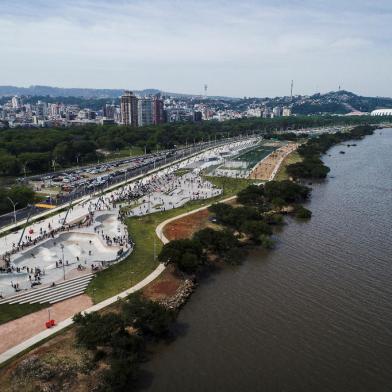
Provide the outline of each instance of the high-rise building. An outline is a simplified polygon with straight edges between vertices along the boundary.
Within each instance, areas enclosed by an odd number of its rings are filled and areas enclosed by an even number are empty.
[[[277,106],[273,108],[273,113],[274,117],[278,117],[281,116],[281,107]]]
[[[292,113],[290,108],[285,107],[284,109],[283,107],[283,111],[282,114],[284,117],[291,116]]]
[[[38,101],[36,105],[36,116],[38,116],[38,118],[42,118],[47,115],[47,106],[46,102]]]
[[[21,106],[21,98],[16,96],[14,96],[11,101],[12,107],[14,109],[19,109]]]
[[[121,119],[121,123],[124,125],[138,126],[138,99],[133,92],[129,91],[125,91],[123,96],[121,96],[120,103]]]
[[[141,126],[151,125],[153,122],[153,100],[149,97],[143,97],[145,98],[140,98],[138,101],[138,125]]]
[[[164,105],[163,101],[159,95],[153,97],[153,124],[156,125],[165,122],[164,119]]]
[[[55,103],[53,103],[48,105],[48,111],[49,115],[55,117],[60,115],[61,111],[61,104]]]
[[[106,104],[104,108],[103,109],[103,113],[105,118],[110,119],[114,119],[115,109],[116,109],[115,105],[111,104]]]
[[[202,112],[200,111],[194,111],[193,114],[193,121],[196,122],[201,122],[202,120]]]

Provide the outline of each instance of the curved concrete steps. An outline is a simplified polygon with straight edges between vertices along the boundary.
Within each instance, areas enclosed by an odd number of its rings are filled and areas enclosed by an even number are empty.
[[[31,303],[29,304],[38,303],[55,303],[75,296],[84,293],[88,285],[95,275],[91,273],[82,276],[61,282],[52,287],[52,286],[37,289],[33,289],[23,293],[18,294],[0,301],[0,304],[20,304]]]

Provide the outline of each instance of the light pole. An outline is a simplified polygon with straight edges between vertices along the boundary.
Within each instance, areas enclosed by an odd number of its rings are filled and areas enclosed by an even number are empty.
[[[18,203],[17,201],[15,204],[11,198],[7,196],[7,198],[11,203],[13,207],[14,211],[14,223],[16,224],[17,221],[16,216],[16,206]]]
[[[26,169],[27,165],[29,162],[30,161],[26,161],[23,165],[24,177],[25,182],[26,180]]]
[[[63,275],[63,280],[65,280],[65,272],[64,257],[64,246],[65,245],[61,244],[60,245],[62,252],[62,259]]]

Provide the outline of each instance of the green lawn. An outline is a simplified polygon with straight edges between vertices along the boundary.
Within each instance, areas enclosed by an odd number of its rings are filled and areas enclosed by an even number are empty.
[[[219,188],[223,189],[224,193],[222,198],[226,198],[235,195],[240,191],[256,181],[249,179],[238,179],[226,177],[221,177],[209,176],[205,175],[207,176],[203,176],[204,179],[209,181]]]
[[[87,293],[93,299],[94,303],[98,303],[127,289],[138,283],[152,272],[158,266],[158,261],[154,259],[154,241],[155,243],[155,254],[158,255],[161,249],[162,245],[155,232],[156,227],[163,221],[170,218],[198,208],[234,195],[251,183],[252,180],[223,178],[219,177],[207,177],[207,179],[220,187],[224,186],[224,194],[207,200],[198,200],[189,202],[182,207],[167,211],[154,213],[143,217],[132,217],[127,220],[128,231],[136,244],[133,252],[123,261],[97,274],[88,287]]]
[[[48,304],[0,304],[0,325],[12,320],[19,318],[26,315],[48,307]],[[41,322],[44,323],[46,319]]]
[[[179,177],[180,177],[190,172],[192,170],[190,169],[183,168],[181,169],[176,170],[173,174]]]
[[[275,178],[275,180],[280,181],[287,180],[289,177],[287,173],[286,168],[288,165],[300,162],[304,159],[299,155],[297,151],[295,151],[290,154],[284,159],[278,172]]]

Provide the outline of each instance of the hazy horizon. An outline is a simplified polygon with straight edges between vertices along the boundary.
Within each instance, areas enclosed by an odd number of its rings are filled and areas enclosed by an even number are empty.
[[[208,95],[239,97],[248,96],[267,97],[290,95],[290,81],[294,78],[294,94],[306,95],[336,91],[338,87],[365,96],[391,96],[392,80],[390,69],[392,64],[391,33],[392,3],[382,0],[376,2],[360,0],[354,4],[346,0],[336,1],[282,0],[278,6],[271,0],[264,1],[246,0],[241,3],[221,0],[205,1],[152,0],[116,0],[108,4],[102,0],[66,0],[54,3],[47,0],[3,0],[0,22],[0,39],[2,50],[2,71],[0,77],[0,85],[24,86],[39,85],[73,88],[143,89],[156,88],[164,91],[188,94],[202,94],[204,84],[208,84]]]

